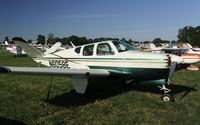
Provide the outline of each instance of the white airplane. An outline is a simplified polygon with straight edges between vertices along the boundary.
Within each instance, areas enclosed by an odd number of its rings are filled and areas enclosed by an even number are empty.
[[[4,42],[0,44],[0,47],[6,48],[7,47],[11,45],[11,44],[8,43],[8,41],[4,41]]]
[[[20,46],[17,46],[13,44],[9,44],[8,41],[4,41],[4,43],[0,45],[1,46],[3,47],[8,51],[13,54],[18,55],[25,55],[26,54],[25,51],[24,52]]]
[[[84,94],[88,84],[88,79],[94,79],[98,77],[102,77],[102,78],[111,76],[115,78],[124,78],[127,82],[131,81],[140,82],[144,82],[154,84],[160,88],[164,92],[161,97],[165,101],[169,101],[173,99],[169,93],[171,90],[165,86],[170,84],[177,65],[181,65],[184,60],[180,56],[165,54],[158,54],[146,52],[141,52],[136,50],[131,46],[124,42],[116,41],[102,41],[104,42],[93,43],[62,50],[57,50],[61,44],[59,43],[56,44],[44,53],[42,53],[26,44],[21,42],[16,43],[23,48],[26,53],[30,55],[34,61],[49,67],[12,67],[4,66],[0,67],[0,72],[8,73],[37,74],[48,74],[63,75],[70,76],[72,80],[72,84],[76,92],[79,93]]]
[[[192,44],[187,43],[183,43],[183,48],[187,48],[194,51],[199,51],[200,53],[200,48],[195,48],[190,45]]]
[[[8,51],[11,53],[18,55],[26,55],[26,53],[21,47],[14,45],[9,45],[11,46],[7,46],[6,49]]]
[[[190,64],[195,64],[200,62],[200,51],[193,49],[191,45],[187,43],[185,44],[184,44],[183,48],[158,48],[152,43],[150,44],[149,45],[150,48],[143,51],[149,52],[160,53],[169,53],[176,54],[182,57],[184,60],[183,64],[189,65]]]

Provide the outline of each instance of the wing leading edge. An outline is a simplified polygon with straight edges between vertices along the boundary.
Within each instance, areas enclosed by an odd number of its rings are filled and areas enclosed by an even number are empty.
[[[63,69],[55,68],[39,67],[0,67],[0,73],[11,73],[28,74],[44,74],[61,75],[78,76],[106,76],[110,75],[110,72],[108,70],[100,69]]]

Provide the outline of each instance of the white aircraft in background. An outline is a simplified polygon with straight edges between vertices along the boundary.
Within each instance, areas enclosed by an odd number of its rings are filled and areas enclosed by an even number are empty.
[[[194,49],[191,45],[187,43],[183,45],[183,48],[158,48],[157,48],[153,43],[149,44],[149,46],[151,48],[143,50],[147,52],[151,51],[149,52],[160,53],[166,53],[175,54],[181,56],[184,60],[183,64],[195,64],[200,62],[200,51]]]
[[[23,51],[21,47],[14,45],[9,45],[11,46],[7,46],[6,49],[8,51],[11,53],[18,55],[26,55],[26,52],[24,50]]]
[[[9,45],[8,41],[4,41],[4,42],[0,44],[1,47],[5,47]]]
[[[138,82],[142,82],[154,84],[160,88],[164,92],[161,97],[165,101],[169,101],[173,98],[169,93],[171,90],[165,86],[168,85],[172,82],[172,78],[177,66],[182,64],[184,60],[179,56],[167,54],[157,54],[153,53],[136,51],[133,47],[129,45],[124,42],[116,41],[105,41],[73,47],[69,49],[57,50],[61,45],[61,43],[57,43],[44,53],[42,53],[36,49],[25,43],[19,42],[15,42],[25,50],[27,54],[33,58],[33,60],[49,67],[12,67],[4,66],[0,67],[0,72],[8,73],[35,74],[48,74],[63,75],[70,76],[72,80],[72,84],[76,92],[79,93],[84,94],[88,84],[88,79],[94,79],[98,77],[103,77],[101,78],[112,76],[112,78],[124,78],[127,82],[132,81]]]
[[[199,53],[200,53],[200,48],[195,48],[191,46],[192,45],[188,43],[184,43],[183,46],[183,48],[187,48],[191,50],[196,51]]]
[[[25,55],[26,54],[24,50],[22,50],[22,48],[18,46],[13,44],[9,44],[8,41],[5,41],[4,44],[1,44],[1,47],[3,47],[8,51],[13,54],[18,55]]]

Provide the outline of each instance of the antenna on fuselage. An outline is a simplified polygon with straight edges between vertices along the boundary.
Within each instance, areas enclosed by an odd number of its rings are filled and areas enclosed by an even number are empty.
[[[70,42],[73,48],[75,47],[75,46],[72,42],[71,40]]]

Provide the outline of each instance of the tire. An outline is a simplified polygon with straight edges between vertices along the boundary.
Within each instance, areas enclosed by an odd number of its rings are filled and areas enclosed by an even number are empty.
[[[169,94],[165,94],[161,95],[161,100],[165,102],[168,102],[173,100],[171,95]]]

